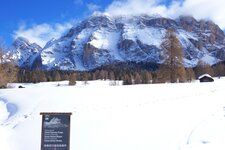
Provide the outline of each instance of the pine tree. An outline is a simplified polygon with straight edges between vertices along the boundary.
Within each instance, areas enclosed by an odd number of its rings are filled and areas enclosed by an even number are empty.
[[[164,71],[160,72],[166,74],[163,76],[168,76],[169,82],[173,83],[179,81],[185,81],[185,71],[183,63],[183,52],[182,47],[178,39],[174,30],[170,29],[168,30],[167,30],[164,40],[161,45],[162,51],[163,49],[163,53],[162,57],[164,58],[164,63],[162,67],[160,69]]]

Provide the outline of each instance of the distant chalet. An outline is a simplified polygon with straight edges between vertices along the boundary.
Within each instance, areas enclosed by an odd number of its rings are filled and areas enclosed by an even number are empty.
[[[200,78],[197,78],[201,81],[199,82],[214,82],[214,79],[208,74],[204,74],[202,75],[198,77]]]

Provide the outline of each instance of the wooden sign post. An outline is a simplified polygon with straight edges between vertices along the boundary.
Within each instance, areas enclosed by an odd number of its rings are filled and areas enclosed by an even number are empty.
[[[70,148],[70,117],[72,113],[40,113],[42,116],[42,125],[41,144],[41,150],[69,150]]]

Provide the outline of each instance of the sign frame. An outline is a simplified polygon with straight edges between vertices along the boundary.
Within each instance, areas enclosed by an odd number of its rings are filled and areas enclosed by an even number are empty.
[[[52,112],[41,112],[40,115],[42,115],[42,119],[41,138],[41,150],[52,150],[54,147],[54,150],[70,150],[70,133],[71,117],[72,113]],[[53,123],[53,124],[49,122],[46,121],[46,117],[50,117]],[[53,146],[54,144],[55,146],[55,147]]]

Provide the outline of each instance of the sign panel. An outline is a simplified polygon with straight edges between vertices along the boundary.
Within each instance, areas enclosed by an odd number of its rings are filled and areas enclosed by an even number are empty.
[[[69,150],[70,142],[70,117],[71,113],[41,113],[42,117],[42,129],[41,150]]]

